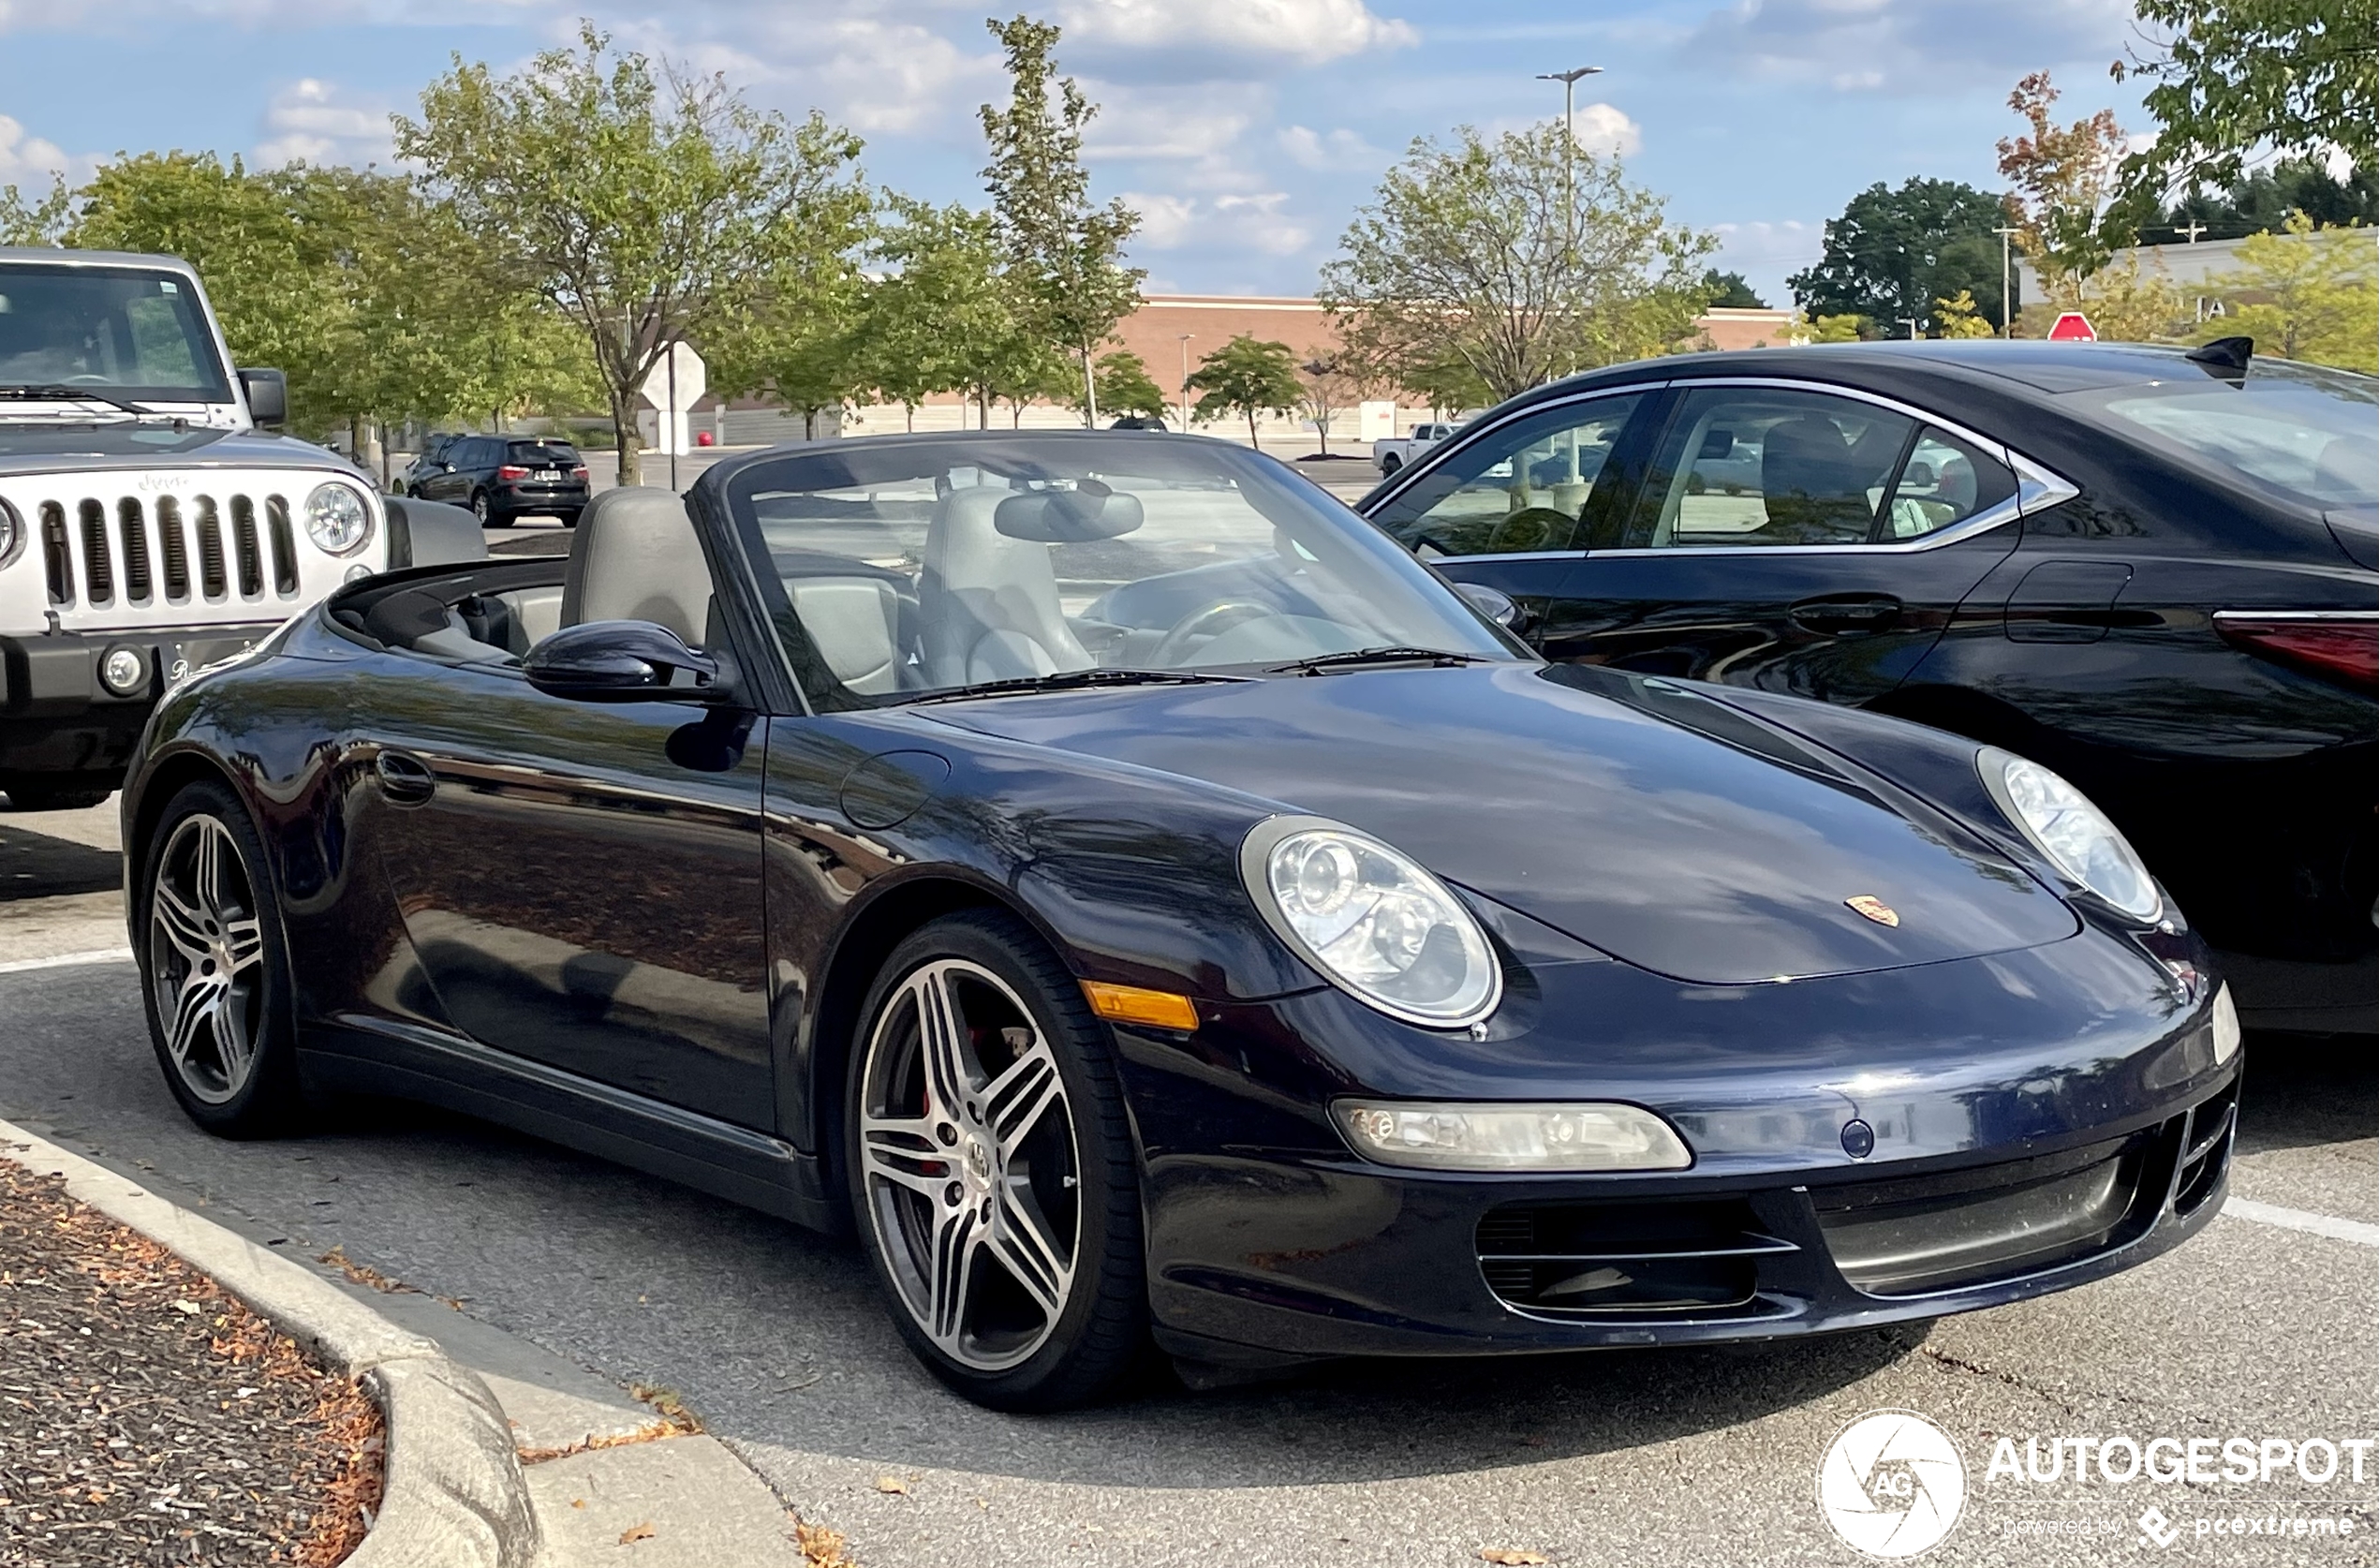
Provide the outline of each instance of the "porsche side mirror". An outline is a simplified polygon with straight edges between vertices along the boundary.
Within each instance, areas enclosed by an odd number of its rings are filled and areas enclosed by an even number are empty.
[[[585,702],[670,701],[705,703],[719,695],[719,660],[688,646],[672,630],[648,621],[616,620],[584,623],[558,629],[531,647],[522,665],[529,684],[549,695]]]
[[[1483,584],[1465,583],[1453,584],[1456,593],[1475,610],[1493,622],[1507,629],[1515,627],[1519,619],[1519,608],[1514,599],[1500,590]]]

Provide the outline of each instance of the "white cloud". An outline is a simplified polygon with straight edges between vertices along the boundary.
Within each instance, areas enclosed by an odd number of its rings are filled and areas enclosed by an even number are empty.
[[[1355,132],[1341,127],[1322,134],[1302,125],[1292,125],[1278,131],[1278,139],[1282,151],[1296,166],[1314,171],[1373,171],[1391,162],[1391,155],[1370,144]]]
[[[976,105],[997,95],[1004,84],[997,54],[986,34],[982,48],[970,53],[941,33],[911,22],[889,21],[866,6],[803,4],[754,8],[733,6],[657,16],[648,11],[614,23],[620,42],[656,56],[678,60],[704,72],[720,71],[762,100],[800,116],[815,106],[830,119],[865,135],[948,131],[971,121]]]
[[[1574,115],[1573,135],[1581,149],[1601,155],[1631,156],[1642,147],[1642,127],[1612,104],[1598,102],[1578,107]]]
[[[1130,191],[1122,198],[1142,217],[1142,228],[1131,243],[1133,252],[1161,252],[1190,248],[1212,251],[1251,251],[1274,257],[1293,255],[1306,249],[1313,238],[1309,228],[1288,212],[1289,193],[1278,191],[1227,194],[1209,199],[1190,195]]]
[[[1409,47],[1420,41],[1417,32],[1403,21],[1379,17],[1361,0],[1063,0],[1056,13],[1067,35],[1061,51],[1088,52],[1105,60],[1130,54],[1152,74],[1195,74],[1227,59],[1243,70],[1269,71],[1319,65],[1370,51]]]
[[[1840,91],[1886,91],[1901,94],[1935,93],[2013,77],[2025,70],[2079,61],[2098,65],[2119,53],[2131,35],[2133,0],[2002,0],[1983,25],[1964,0],[1740,0],[1714,12],[1679,47],[1679,56],[1704,68],[1721,67],[1759,76],[1825,82]]]
[[[1194,235],[1200,208],[1192,198],[1127,191],[1121,199],[1139,215],[1142,227],[1131,242],[1132,248],[1163,251],[1179,248]]]
[[[47,194],[52,175],[64,175],[70,185],[86,179],[97,161],[96,155],[70,155],[52,141],[27,135],[21,122],[0,113],[0,185],[20,185],[30,198]]]
[[[273,167],[300,160],[316,166],[386,164],[393,159],[389,107],[377,100],[347,100],[336,83],[306,77],[284,88],[272,99],[262,122],[269,137],[256,147],[254,156],[259,166]]]
[[[1709,226],[1720,241],[1721,248],[1711,264],[1722,271],[1740,272],[1769,305],[1788,307],[1794,303],[1784,278],[1821,260],[1825,245],[1823,220],[1767,221],[1722,222]]]

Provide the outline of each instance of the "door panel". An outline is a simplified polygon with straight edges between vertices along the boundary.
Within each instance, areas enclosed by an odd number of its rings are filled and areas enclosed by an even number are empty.
[[[374,747],[381,857],[412,943],[440,1007],[454,1026],[486,1044],[699,1112],[765,1130],[773,1128],[760,831],[763,747],[750,743],[750,721],[673,703],[592,704],[543,696],[512,673],[459,669],[395,654],[383,660],[360,730]]]
[[[1696,679],[1722,681],[1838,703],[1866,703],[1894,689],[1924,657],[1968,594],[2017,544],[2017,529],[1991,522],[2014,517],[2016,479],[1999,453],[1894,409],[1807,389],[1714,386],[1683,392],[1652,454],[1619,549],[1592,552],[1573,566],[1544,618],[1539,642],[1549,657]]]

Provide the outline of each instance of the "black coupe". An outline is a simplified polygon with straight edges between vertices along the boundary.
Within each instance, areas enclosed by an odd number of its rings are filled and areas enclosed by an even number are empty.
[[[1630,364],[1560,382],[1508,402],[1367,497],[1360,510],[1455,580],[1495,586],[1517,599],[1526,635],[1548,658],[1807,696],[1923,721],[2047,762],[2104,806],[2219,951],[2249,1025],[2379,1034],[2379,380],[2254,356],[2245,339],[2190,351],[2109,344],[1961,343],[1878,344],[1690,356]]]
[[[1199,1382],[1330,1355],[1479,1353],[1798,1336],[1986,1307],[2094,1280],[2175,1246],[2220,1206],[2240,1067],[2237,1018],[2201,944],[2106,820],[2048,769],[1931,730],[1788,697],[1543,662],[1398,547],[1279,464],[1216,441],[1165,434],[982,435],[827,441],[721,463],[689,495],[613,490],[590,505],[569,555],[423,567],[366,580],[164,701],[124,800],[132,922],[165,1079],[197,1122],[232,1136],[301,1126],[322,1091],[412,1095],[628,1161],[808,1224],[856,1229],[907,1340],[936,1373],[986,1404],[1047,1409],[1110,1390],[1152,1340]]]

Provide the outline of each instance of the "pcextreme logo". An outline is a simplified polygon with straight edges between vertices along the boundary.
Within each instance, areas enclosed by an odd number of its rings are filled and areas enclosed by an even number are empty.
[[[1958,1449],[1943,1430],[1922,1415],[1904,1410],[1883,1410],[1857,1417],[1836,1434],[1820,1462],[1816,1487],[1817,1505],[1836,1534],[1854,1550],[1880,1559],[1912,1559],[1932,1548],[1949,1534],[1958,1519],[1965,1499],[1967,1472]]]

